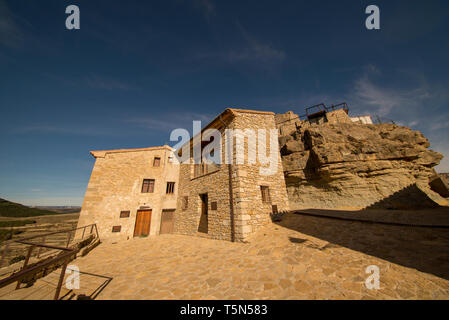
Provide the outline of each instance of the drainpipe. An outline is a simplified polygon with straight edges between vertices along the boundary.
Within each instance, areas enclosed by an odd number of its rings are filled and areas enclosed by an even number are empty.
[[[230,210],[231,230],[231,241],[235,243],[235,225],[234,212],[233,197],[232,176],[232,164],[230,163],[226,166],[228,166],[228,172],[229,190]],[[222,117],[220,113],[219,119],[226,129],[226,125],[222,119]],[[226,139],[226,134],[225,137]]]

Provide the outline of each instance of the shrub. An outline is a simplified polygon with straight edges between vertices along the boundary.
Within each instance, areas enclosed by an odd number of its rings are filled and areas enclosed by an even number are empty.
[[[9,264],[13,264],[21,261],[26,259],[26,257],[22,255],[18,256],[17,256],[11,259],[9,263]]]

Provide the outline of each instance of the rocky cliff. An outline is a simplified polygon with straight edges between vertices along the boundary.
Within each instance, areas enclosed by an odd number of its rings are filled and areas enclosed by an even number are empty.
[[[444,198],[430,189],[429,178],[435,174],[433,168],[442,160],[442,155],[429,149],[430,143],[420,132],[393,124],[364,124],[348,121],[343,113],[339,112],[340,121],[325,120],[318,123],[299,120],[292,112],[276,116],[281,135],[279,141],[288,194],[291,208],[334,208],[343,207],[404,209],[411,208],[419,209],[448,204]]]

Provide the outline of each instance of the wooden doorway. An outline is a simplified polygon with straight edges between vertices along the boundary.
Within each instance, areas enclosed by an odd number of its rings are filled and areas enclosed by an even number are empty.
[[[139,236],[148,236],[149,234],[150,229],[151,221],[152,210],[140,210],[138,211],[137,212],[136,221],[134,233],[134,237]]]
[[[160,234],[168,234],[173,233],[174,225],[174,217],[175,209],[163,209],[162,212],[161,219]]]
[[[208,197],[207,193],[203,194],[200,194],[201,206],[201,213],[199,225],[198,230],[198,232],[207,233],[208,233]]]

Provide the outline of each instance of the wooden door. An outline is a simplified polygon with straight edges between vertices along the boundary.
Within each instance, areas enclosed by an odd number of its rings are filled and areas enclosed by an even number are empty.
[[[198,230],[198,232],[207,233],[208,233],[208,195],[206,194],[200,194],[201,204],[201,213],[199,225]]]
[[[161,221],[160,234],[168,234],[173,233],[174,225],[174,217],[175,209],[163,209],[162,212]]]
[[[134,236],[148,236],[149,234],[151,222],[151,218],[152,210],[142,210],[137,212],[135,228],[134,232]]]

